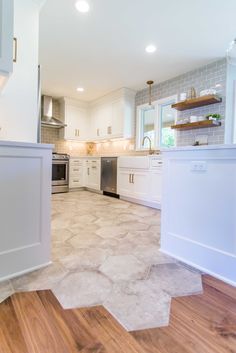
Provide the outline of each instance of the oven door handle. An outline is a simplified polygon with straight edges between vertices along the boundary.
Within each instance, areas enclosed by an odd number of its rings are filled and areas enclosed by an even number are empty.
[[[63,164],[68,165],[69,163],[69,161],[58,160],[54,160],[53,159],[52,164],[61,164],[59,165]]]

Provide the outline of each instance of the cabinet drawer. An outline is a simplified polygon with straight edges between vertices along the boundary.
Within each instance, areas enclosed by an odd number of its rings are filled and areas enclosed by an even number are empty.
[[[70,166],[70,174],[77,174],[75,175],[82,174],[83,172],[83,167],[79,166]]]
[[[70,162],[70,166],[76,166],[74,167],[79,166],[83,166],[83,160],[79,159],[71,159]]]
[[[161,159],[157,157],[151,157],[150,160],[150,165],[151,169],[157,169],[162,168],[163,163]]]
[[[73,178],[74,177],[70,178],[70,180],[69,184],[70,188],[77,187],[81,187],[83,186],[82,182],[82,178],[77,178],[75,177]]]

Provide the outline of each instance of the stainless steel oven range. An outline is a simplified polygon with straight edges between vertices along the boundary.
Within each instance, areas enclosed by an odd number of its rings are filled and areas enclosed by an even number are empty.
[[[69,190],[69,155],[65,154],[53,153],[52,158],[52,193],[59,193],[68,192]]]

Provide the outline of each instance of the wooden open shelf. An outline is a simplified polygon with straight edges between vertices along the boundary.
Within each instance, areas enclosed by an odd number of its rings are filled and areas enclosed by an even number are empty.
[[[208,105],[222,102],[222,98],[216,95],[205,95],[207,96],[198,97],[193,99],[189,99],[182,102],[177,103],[172,105],[172,109],[173,108],[177,110],[182,111],[189,109],[191,109]]]
[[[184,130],[198,129],[201,128],[205,128],[216,127],[221,126],[221,122],[220,122],[213,120],[203,120],[205,121],[193,122],[195,123],[177,124],[170,127],[173,129],[185,131]]]

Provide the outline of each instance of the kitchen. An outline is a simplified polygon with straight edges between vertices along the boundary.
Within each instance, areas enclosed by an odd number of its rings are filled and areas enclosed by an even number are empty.
[[[123,14],[124,4],[106,3],[106,10],[94,2],[77,1],[63,2],[31,0],[14,0],[14,48],[8,44],[9,57],[16,59],[5,67],[0,59],[2,86],[0,98],[0,136],[2,237],[0,243],[0,317],[12,304],[17,317],[16,330],[20,329],[28,351],[40,351],[45,343],[36,338],[30,343],[27,331],[37,338],[37,331],[29,324],[33,316],[30,312],[25,316],[26,324],[22,327],[19,316],[19,305],[31,303],[37,312],[45,312],[49,320],[54,320],[48,300],[61,315],[74,315],[75,310],[86,319],[91,327],[95,327],[101,315],[115,325],[126,342],[124,348],[118,336],[101,341],[94,328],[87,344],[79,337],[71,339],[83,349],[104,349],[108,352],[118,351],[133,352],[131,345],[138,352],[150,351],[157,352],[161,349],[160,335],[166,335],[165,346],[166,352],[171,352],[173,319],[178,321],[178,330],[184,330],[184,325],[177,320],[188,321],[189,332],[196,329],[191,321],[193,313],[189,308],[188,314],[182,318],[183,307],[194,307],[199,301],[199,316],[196,321],[204,319],[211,326],[213,313],[219,312],[216,322],[219,326],[227,315],[232,315],[232,327],[229,334],[235,331],[233,312],[236,279],[234,270],[236,261],[235,234],[235,116],[234,111],[236,74],[235,70],[234,41],[226,54],[227,48],[236,30],[230,20],[219,43],[212,43],[209,27],[206,35],[209,51],[196,41],[191,43],[192,56],[191,61],[185,53],[180,61],[178,49],[167,40],[168,31],[159,17],[158,25],[148,10],[148,14],[157,34],[158,28],[170,52],[164,53],[154,39],[142,41],[149,31],[138,31],[140,18],[147,10],[138,6],[133,24],[138,32],[123,42],[125,49],[116,44],[119,38],[126,35],[130,17],[116,17],[116,13]],[[207,338],[199,348],[212,353],[218,344],[223,352],[232,352],[234,341],[227,346],[212,325],[210,332],[198,327],[199,332]],[[11,19],[7,33],[12,37],[13,2],[2,0],[1,5]],[[10,352],[15,350],[8,343],[8,329],[3,318],[0,328],[4,343]],[[83,318],[79,321],[65,322],[70,333],[77,324],[79,331],[87,329]],[[231,11],[218,2],[214,10],[215,16],[230,15]],[[182,51],[188,33],[180,27],[178,39]],[[201,3],[190,4],[187,11],[201,11]],[[75,351],[63,337],[61,345],[65,351]],[[200,344],[197,336],[191,337],[185,334],[195,348]],[[176,66],[167,60],[175,47]],[[55,333],[44,331],[48,341],[55,342]],[[151,333],[154,349],[142,338]],[[179,336],[176,340],[177,351],[184,351]],[[126,13],[133,14],[133,5],[126,3]],[[165,19],[168,14],[167,7],[160,1]],[[137,37],[143,44],[137,56]],[[204,317],[206,302],[209,306],[209,318]],[[60,337],[58,322],[52,321],[56,332]],[[50,353],[61,348],[48,344]],[[69,24],[64,31],[60,30],[63,21]],[[119,23],[119,32],[113,24],[115,17]],[[197,61],[196,47],[203,55]],[[210,294],[217,304],[208,303]],[[112,28],[111,33],[103,35],[106,28]],[[42,317],[33,317],[40,325]],[[55,299],[63,309],[56,306]],[[157,5],[150,1],[155,10]],[[217,336],[212,342],[212,334]]]

